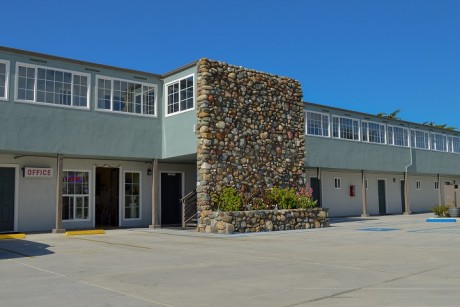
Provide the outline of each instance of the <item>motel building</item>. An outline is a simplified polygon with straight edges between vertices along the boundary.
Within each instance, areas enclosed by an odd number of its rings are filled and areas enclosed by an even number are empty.
[[[197,125],[203,113],[198,107],[205,78],[214,72],[199,73],[198,66],[201,60],[163,74],[157,74],[81,61],[0,46],[0,203],[0,232],[61,231],[105,227],[161,227],[182,225],[182,198],[200,186],[200,170],[205,167],[198,158],[201,129]],[[313,194],[319,205],[329,209],[330,217],[425,213],[438,204],[460,204],[458,185],[460,181],[460,133],[404,121],[384,118],[359,112],[303,102],[302,131],[296,144],[303,144],[305,151],[301,163],[305,180],[313,189]],[[225,101],[226,95],[233,99],[240,99],[225,92],[216,92],[210,101]],[[258,113],[257,103],[261,103],[255,93],[254,100],[247,103]],[[212,140],[215,134],[208,133],[206,145],[225,141]],[[282,118],[290,119],[293,111],[287,105]],[[225,185],[228,176],[214,183]],[[265,161],[263,150],[257,158]],[[245,121],[244,114],[237,121]]]

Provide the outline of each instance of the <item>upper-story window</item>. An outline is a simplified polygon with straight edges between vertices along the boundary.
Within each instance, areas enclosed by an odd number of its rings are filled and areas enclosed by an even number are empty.
[[[192,74],[181,79],[172,82],[165,85],[166,89],[166,115],[183,112],[194,108],[194,77]]]
[[[450,151],[456,153],[460,153],[460,137],[456,136],[449,136],[449,141]]]
[[[388,140],[388,144],[398,146],[402,146],[407,147],[409,146],[408,139],[409,138],[408,129],[406,128],[388,125],[387,128]]]
[[[380,123],[373,122],[367,121],[362,121],[362,140],[365,142],[384,144],[386,143],[385,136],[385,125]]]
[[[307,111],[306,114],[306,129],[307,135],[313,135],[320,136],[329,137],[329,116],[325,114]]]
[[[447,145],[447,136],[443,134],[437,133],[431,133],[431,149],[437,151],[446,151],[448,150]]]
[[[425,149],[429,149],[429,133],[425,131],[419,130],[411,130],[411,146],[414,148]]]
[[[150,115],[156,115],[155,109],[156,101],[156,86],[153,84],[148,84],[125,80],[99,76],[97,78],[97,109],[108,110],[118,112],[123,112],[135,114]]]
[[[18,63],[16,71],[17,78],[16,95],[16,100],[20,101],[52,104],[66,106],[89,108],[89,92],[90,76],[87,74],[64,70],[47,67]]]
[[[9,68],[9,63],[8,61],[0,60],[0,100],[6,100],[8,97],[8,86]]]
[[[355,119],[348,118],[336,116],[332,116],[332,137],[337,138],[359,141],[359,120]]]

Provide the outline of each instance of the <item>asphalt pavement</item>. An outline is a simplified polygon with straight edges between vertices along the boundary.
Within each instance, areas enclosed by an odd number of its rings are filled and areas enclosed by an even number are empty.
[[[330,228],[232,235],[202,234],[191,230],[169,229],[123,229],[107,230],[106,234],[67,237],[62,234],[28,234],[25,239],[11,240],[0,240],[0,306],[232,306],[456,306],[460,306],[460,220],[455,223],[427,223],[426,219],[433,214],[406,215],[332,219]]]

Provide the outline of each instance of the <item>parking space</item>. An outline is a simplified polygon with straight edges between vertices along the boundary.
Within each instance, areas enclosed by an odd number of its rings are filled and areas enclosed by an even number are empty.
[[[460,223],[426,223],[425,219],[432,214],[335,219],[330,228],[265,233],[228,235],[206,234],[175,229],[127,229],[109,230],[103,235],[77,236],[68,237],[55,234],[29,234],[24,240],[0,240],[0,296],[5,306],[224,306],[458,306],[460,285],[460,268],[457,264],[460,248]]]

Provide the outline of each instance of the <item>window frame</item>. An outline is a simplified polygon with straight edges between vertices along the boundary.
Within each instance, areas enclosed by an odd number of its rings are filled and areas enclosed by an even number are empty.
[[[15,79],[15,88],[14,99],[16,102],[33,104],[36,105],[57,107],[77,109],[80,110],[90,110],[91,102],[91,74],[88,73],[59,68],[53,66],[49,66],[39,65],[21,62],[16,62]],[[38,81],[38,69],[52,70],[55,71],[72,74],[71,89],[71,105],[57,104],[54,103],[40,102],[37,101]],[[20,99],[18,98],[19,84],[19,67],[30,68],[35,69],[34,86],[34,100]],[[74,92],[74,75],[83,76],[87,78],[86,86],[87,88],[86,98],[87,97],[87,106],[73,106]]]
[[[460,136],[454,135],[448,135],[448,149],[450,153],[459,154],[460,154]],[[457,151],[455,150],[456,146],[454,146],[454,139],[457,139],[457,146],[458,150]]]
[[[361,134],[362,136],[361,129],[361,122],[359,119],[355,118],[337,115],[332,115],[331,118],[331,137],[334,139],[338,139],[357,142],[361,141],[362,139]],[[357,139],[351,138],[353,139],[346,138],[342,138],[341,135],[342,128],[341,119],[347,119],[352,121],[352,129],[353,130],[354,126],[353,127],[353,122],[356,121],[358,125],[357,128],[358,128],[357,135]],[[338,128],[337,133],[338,137],[334,136],[334,118],[338,118]],[[355,133],[352,130],[352,133],[353,137]]]
[[[410,129],[410,144],[411,148],[423,150],[431,150],[431,143],[430,132],[428,131],[423,130],[419,129]],[[417,131],[420,132],[421,132],[428,136],[426,144],[427,144],[427,148],[422,148],[417,146],[417,134],[416,136]],[[415,139],[413,141],[412,132],[414,132]],[[413,142],[414,144],[411,143]]]
[[[173,116],[175,115],[184,113],[195,110],[196,106],[196,78],[194,73],[190,73],[192,74],[189,74],[164,84],[163,97],[164,95],[164,116],[167,117]],[[180,82],[185,79],[188,79],[189,77],[193,77],[193,82],[192,80],[193,86],[192,97],[193,107],[188,109],[182,110],[180,110],[176,112],[168,113],[168,87],[178,82],[179,86],[179,96],[180,94],[181,89],[180,87]],[[179,109],[180,107],[180,96],[179,98]]]
[[[432,132],[429,134],[430,142],[430,147],[432,151],[443,152],[449,152],[449,149],[448,138],[447,134],[440,133],[436,132]],[[444,146],[445,148],[443,150],[437,149],[437,142],[436,144],[437,137],[442,137],[444,140]]]
[[[385,144],[392,146],[403,147],[407,148],[411,146],[410,141],[410,129],[409,129],[406,127],[397,126],[393,125],[388,125],[387,123],[386,135],[387,133],[387,143]],[[407,135],[405,139],[406,145],[403,145],[395,144],[395,128],[399,129],[403,129],[403,131],[405,131]],[[389,130],[392,129],[392,137],[391,139],[389,134],[390,134]]]
[[[76,196],[82,197],[83,196],[87,196],[88,198],[88,218],[86,219],[79,218],[67,219],[62,218],[62,221],[67,223],[68,222],[88,222],[92,220],[92,196],[91,198],[92,192],[92,178],[91,176],[92,174],[90,170],[65,169],[63,170],[64,176],[63,174],[63,179],[65,178],[65,174],[66,172],[70,172],[87,173],[88,179],[88,193],[86,194],[65,194],[63,190],[62,197],[63,200],[65,196],[66,197],[72,197],[75,199]],[[77,208],[74,204],[74,218],[76,215],[76,210]],[[64,208],[62,208],[62,214],[64,214]]]
[[[142,218],[142,172],[140,171],[126,170],[124,171],[123,172],[123,208],[123,220],[130,221],[141,220]],[[127,218],[126,215],[126,175],[128,174],[132,174],[134,173],[139,175],[139,189],[138,193],[139,201],[138,213],[138,217],[134,218]]]
[[[330,114],[326,113],[319,112],[313,111],[305,110],[305,135],[318,137],[329,138],[331,137],[331,119]],[[308,113],[316,114],[321,116],[321,131],[323,132],[322,124],[323,125],[324,124],[323,121],[323,116],[327,117],[327,126],[328,124],[327,131],[328,135],[309,134],[308,131],[308,121],[309,123],[308,117]]]
[[[341,177],[334,177],[334,189],[336,190],[340,190],[341,188]]]
[[[361,120],[361,125],[360,129],[361,133],[361,141],[365,143],[383,145],[388,145],[387,138],[387,128],[385,123],[378,122],[374,121],[365,120]],[[383,136],[383,142],[378,142],[370,141],[370,135],[369,130],[370,132],[369,124],[374,124],[383,127],[383,133],[381,133],[380,137],[382,138]],[[366,131],[363,127],[364,123],[366,126]],[[364,137],[364,136],[366,133],[366,141]],[[379,132],[381,132],[380,130],[379,128]]]
[[[5,64],[5,85],[4,83],[5,89],[5,94],[2,98],[2,96],[0,96],[0,101],[8,101],[9,99],[9,86],[10,68],[10,61],[6,60],[0,59],[0,63],[3,64]]]
[[[113,77],[99,74],[95,76],[95,103],[94,103],[96,111],[105,112],[112,112],[118,114],[123,114],[136,116],[157,117],[158,103],[158,85],[153,83],[141,82],[137,80],[133,80]],[[143,86],[154,87],[154,114],[144,114],[144,108],[143,97],[141,103],[141,109],[142,113],[136,113],[114,110],[113,111],[114,101],[114,81],[126,82],[138,84],[142,86],[141,95],[142,98],[143,94]],[[110,109],[100,108],[99,105],[99,80],[101,79],[106,81],[110,81],[111,86],[110,91]]]

